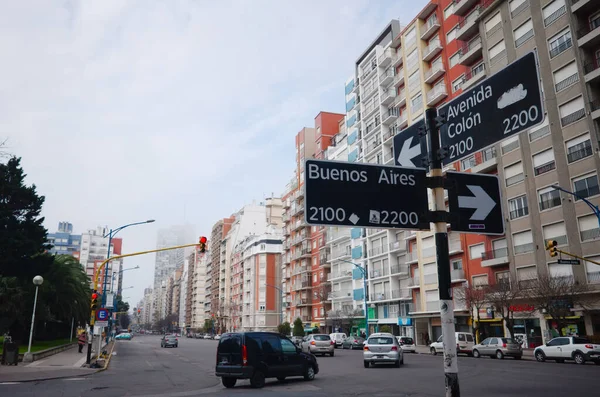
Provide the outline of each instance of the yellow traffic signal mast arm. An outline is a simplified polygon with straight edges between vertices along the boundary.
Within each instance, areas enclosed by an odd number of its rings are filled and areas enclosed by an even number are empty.
[[[580,256],[564,251],[554,248],[556,252],[558,252],[575,258],[588,262],[593,263],[597,265],[600,265],[600,262],[596,261],[586,258]]]

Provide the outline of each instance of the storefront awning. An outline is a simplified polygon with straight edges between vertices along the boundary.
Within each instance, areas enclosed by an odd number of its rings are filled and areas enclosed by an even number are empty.
[[[481,319],[477,321],[475,322],[500,322],[503,320],[501,319]]]

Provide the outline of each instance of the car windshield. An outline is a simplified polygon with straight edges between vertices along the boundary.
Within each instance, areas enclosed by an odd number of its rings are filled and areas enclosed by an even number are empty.
[[[505,343],[509,344],[513,344],[517,343],[514,339],[510,338],[501,338],[502,342]]]
[[[166,339],[169,340],[174,340],[177,338],[174,336],[167,336]]]
[[[331,338],[327,335],[314,335],[313,338],[318,341],[329,341],[330,339]]]
[[[401,341],[405,344],[414,344],[414,342],[412,338],[404,337],[406,338],[401,338]]]
[[[384,345],[393,344],[393,338],[389,337],[375,337],[373,338],[369,338],[368,340],[368,344],[371,345]]]

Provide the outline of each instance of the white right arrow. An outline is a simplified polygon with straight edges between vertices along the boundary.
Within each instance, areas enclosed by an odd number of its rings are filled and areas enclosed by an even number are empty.
[[[466,208],[477,209],[470,218],[470,220],[484,221],[489,214],[497,204],[483,189],[481,186],[475,185],[467,185],[467,187],[475,196],[458,196],[458,204],[460,208]]]
[[[420,143],[411,148],[411,142],[412,144],[413,136],[404,141],[402,148],[398,157],[398,162],[401,166],[412,167],[416,167],[412,160],[414,158],[421,154],[421,150]]]

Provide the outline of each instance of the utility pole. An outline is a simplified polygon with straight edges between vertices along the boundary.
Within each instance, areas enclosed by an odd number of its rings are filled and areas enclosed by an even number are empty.
[[[425,126],[427,133],[430,154],[429,165],[430,175],[432,182],[433,214],[435,219],[434,226],[438,279],[438,285],[443,343],[444,365],[446,397],[460,397],[456,346],[454,308],[452,297],[452,292],[447,227],[446,210],[444,194],[444,183],[442,165],[442,154],[440,143],[439,128],[443,122],[437,116],[437,108],[430,108],[425,111]]]

